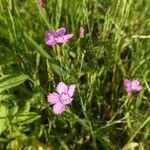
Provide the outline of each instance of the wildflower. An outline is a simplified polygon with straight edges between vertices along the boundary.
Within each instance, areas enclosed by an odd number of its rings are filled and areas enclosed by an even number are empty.
[[[50,93],[47,97],[48,102],[53,105],[53,112],[58,115],[59,114],[63,113],[65,110],[66,105],[70,104],[71,103],[73,99],[72,97],[74,93],[75,89],[75,85],[73,84],[69,86],[68,86],[64,83],[63,82],[59,82],[58,86],[57,84],[56,92]]]
[[[54,45],[58,43],[66,43],[72,36],[73,38],[73,34],[64,34],[66,33],[66,29],[62,27],[63,28],[59,28],[56,32],[52,31],[46,31],[45,34],[45,44],[50,45]]]
[[[124,81],[124,85],[126,89],[127,92],[137,92],[143,89],[143,86],[141,85],[139,80],[131,80],[125,79]]]
[[[85,36],[85,30],[82,26],[80,29],[80,38],[84,38]]]
[[[39,2],[40,6],[44,7],[45,5],[45,0],[39,0]]]

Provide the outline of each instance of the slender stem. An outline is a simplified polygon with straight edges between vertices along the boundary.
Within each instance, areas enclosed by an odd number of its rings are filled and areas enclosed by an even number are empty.
[[[111,119],[108,123],[108,124],[112,122],[117,115],[118,114],[119,114],[124,106],[126,106],[126,105],[129,101],[131,98],[132,94],[130,93],[129,92],[125,101],[121,107],[120,108]]]
[[[135,137],[140,131],[150,120],[150,115],[143,123],[136,131],[133,135],[129,140],[128,143],[132,142]]]

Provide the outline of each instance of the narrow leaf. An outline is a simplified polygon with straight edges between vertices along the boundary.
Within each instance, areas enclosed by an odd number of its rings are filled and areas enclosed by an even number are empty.
[[[0,135],[6,128],[6,122],[7,110],[5,106],[0,106]]]
[[[9,74],[11,75],[4,75],[4,76],[0,78],[0,92],[5,91],[3,90],[9,89],[18,85],[19,85],[25,81],[30,77],[28,76],[23,74],[21,75],[15,75]]]
[[[29,36],[25,33],[24,34],[25,36],[28,41],[35,49],[35,51],[36,49],[38,53],[39,53],[46,58],[52,60],[51,56],[40,46]]]

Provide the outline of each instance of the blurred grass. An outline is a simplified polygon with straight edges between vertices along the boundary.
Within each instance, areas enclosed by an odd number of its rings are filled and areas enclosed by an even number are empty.
[[[6,1],[0,0],[0,62],[0,92],[0,106],[1,112],[0,117],[1,121],[0,130],[0,149],[10,149],[14,150],[25,149],[49,150],[54,149],[89,149],[116,150],[130,146],[138,145],[139,149],[150,150],[150,97],[150,72],[149,68],[150,64],[150,39],[132,38],[133,35],[150,35],[150,4],[149,0],[86,0],[51,0],[47,0],[45,8],[40,7],[37,0],[32,1],[26,0],[19,1],[13,0]],[[75,83],[77,87],[73,103],[63,115],[59,116],[55,116],[52,112],[52,108],[47,102],[46,97],[48,93],[53,91],[59,81],[63,81],[69,84]],[[49,29],[54,30],[62,26],[66,27],[68,33],[73,33],[75,36],[68,43],[51,47],[44,44],[44,32]],[[135,79],[139,79],[145,88],[139,93],[127,94],[123,86],[123,78]],[[86,31],[86,37],[83,39],[79,39],[79,30],[82,25]],[[18,79],[16,75],[20,75]]]

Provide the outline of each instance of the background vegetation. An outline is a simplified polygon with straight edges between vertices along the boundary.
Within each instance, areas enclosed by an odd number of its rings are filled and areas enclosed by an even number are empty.
[[[60,149],[70,150],[87,149],[91,150],[95,149],[102,150],[116,150],[136,147],[140,150],[150,150],[150,63],[150,39],[146,36],[150,34],[150,0],[47,0],[44,8],[40,6],[37,0],[0,0],[0,149],[15,150],[56,150]],[[52,113],[52,108],[47,101],[47,94],[55,89],[58,82],[62,81],[69,84],[75,83],[77,87],[72,105],[68,107],[67,111],[63,114],[58,116]],[[73,33],[74,37],[68,43],[54,46],[48,46],[44,44],[44,32],[49,29],[54,30],[62,26],[67,28],[67,33]],[[123,87],[123,81],[125,78],[130,79],[139,79],[142,83],[144,89],[138,93],[128,94]],[[82,25],[86,31],[86,37],[82,39],[79,38],[79,30]],[[145,35],[145,38],[140,38],[139,35]]]

